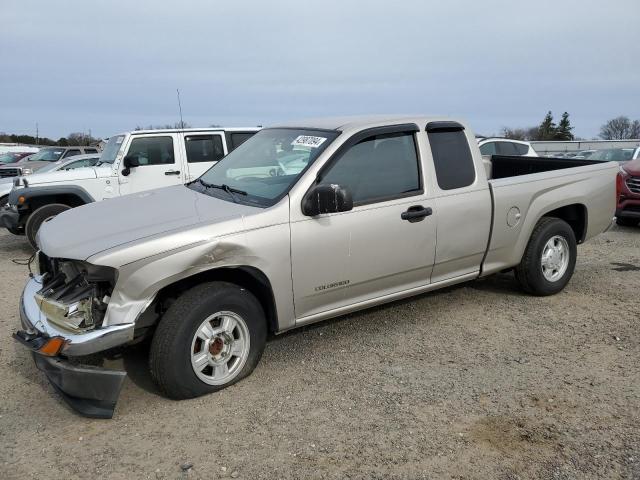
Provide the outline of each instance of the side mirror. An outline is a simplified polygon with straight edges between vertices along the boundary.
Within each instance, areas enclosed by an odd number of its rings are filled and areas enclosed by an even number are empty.
[[[318,185],[312,188],[303,199],[302,208],[303,214],[307,216],[315,216],[322,214],[342,212],[353,210],[353,202],[351,194],[347,189],[338,185],[333,184],[331,185]]]
[[[140,165],[139,160],[137,156],[129,155],[131,156],[125,156],[123,160],[123,165],[124,167],[122,171],[122,175],[127,176],[131,173],[131,168],[139,167]]]

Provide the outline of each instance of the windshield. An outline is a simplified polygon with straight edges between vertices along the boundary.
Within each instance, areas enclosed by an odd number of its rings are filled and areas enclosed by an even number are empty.
[[[105,147],[100,156],[100,164],[109,163],[113,163],[121,146],[122,146],[125,136],[123,135],[117,135],[119,136],[114,136],[109,139]]]
[[[65,150],[63,149],[52,148],[54,149],[44,149],[33,155],[28,158],[28,161],[55,161],[59,160]]]
[[[269,206],[274,204],[285,195],[305,170],[337,136],[339,132],[296,129],[266,129],[259,132],[230,153],[189,186],[194,190],[228,200],[262,206]]]
[[[634,151],[634,149],[607,149],[601,150],[595,152],[589,156],[589,160],[608,161],[613,161],[622,162],[627,161],[632,159]]]
[[[0,164],[5,164],[17,162],[22,156],[21,154],[15,153],[6,153],[0,155]]]

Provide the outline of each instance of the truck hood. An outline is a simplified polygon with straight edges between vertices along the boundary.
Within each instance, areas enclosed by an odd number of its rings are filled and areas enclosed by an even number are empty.
[[[640,158],[638,159],[627,162],[622,165],[622,168],[629,174],[633,176],[640,176]]]
[[[200,225],[221,224],[216,234],[224,234],[243,230],[243,217],[263,211],[259,208],[234,203],[196,192],[182,185],[178,185],[120,197],[86,205],[66,211],[43,224],[38,234],[38,243],[42,252],[51,257],[84,260],[98,253],[118,247],[129,246],[133,243],[139,244],[144,239],[149,239],[193,229]],[[164,250],[181,247],[180,243],[189,244],[200,239],[192,235],[177,235],[180,240],[172,239],[170,245],[161,245]],[[145,256],[156,254],[153,247],[145,249]]]
[[[103,173],[110,173],[112,168],[98,167],[88,167],[86,168],[80,168],[69,170],[64,170],[39,173],[36,172],[23,178],[27,180],[29,186],[34,186],[53,183],[64,182],[72,182],[80,180],[93,179],[104,176]]]

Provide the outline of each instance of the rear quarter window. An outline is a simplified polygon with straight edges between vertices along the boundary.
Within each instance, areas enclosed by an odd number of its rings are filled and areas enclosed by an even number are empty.
[[[228,144],[229,151],[233,150],[239,146],[254,135],[256,132],[233,132],[229,134],[229,146]]]
[[[511,142],[496,142],[496,146],[497,154],[500,155],[511,156],[516,155],[520,155],[516,148],[516,144]]]
[[[431,148],[436,175],[437,183],[442,190],[451,190],[466,187],[472,184],[475,180],[475,168],[472,156],[465,133],[461,130],[437,130],[428,132],[428,138]]]
[[[527,155],[529,151],[529,146],[524,144],[514,144],[517,154],[518,155]]]

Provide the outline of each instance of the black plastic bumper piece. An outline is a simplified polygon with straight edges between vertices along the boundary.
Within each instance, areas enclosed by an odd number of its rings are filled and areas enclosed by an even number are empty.
[[[37,367],[44,372],[48,379],[70,407],[86,417],[109,419],[113,417],[115,407],[127,372],[122,371],[110,370],[97,367],[80,365],[74,365],[58,357],[49,357],[33,352],[34,359]]]
[[[629,210],[619,209],[617,210],[616,211],[616,217],[623,218],[629,218],[640,219],[640,211],[633,210]]]
[[[36,352],[47,341],[46,337],[38,333],[29,333],[25,331],[14,332],[13,338],[32,351],[33,358],[38,369],[44,372],[50,382],[72,409],[87,417],[109,419],[113,417],[116,404],[127,372],[85,365],[76,365],[63,358],[46,356]]]
[[[19,213],[11,208],[7,207],[3,207],[0,211],[0,227],[11,229],[16,229],[19,224]]]

